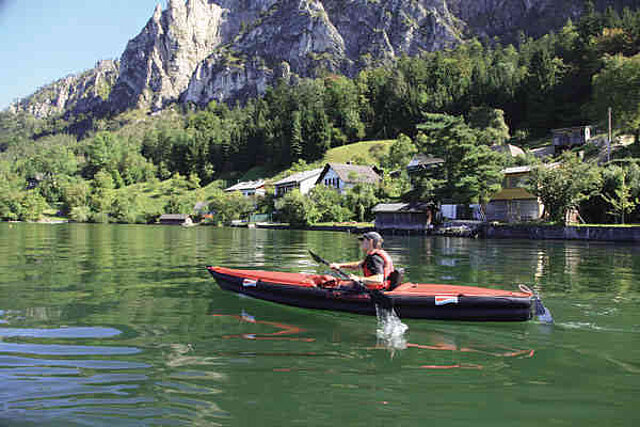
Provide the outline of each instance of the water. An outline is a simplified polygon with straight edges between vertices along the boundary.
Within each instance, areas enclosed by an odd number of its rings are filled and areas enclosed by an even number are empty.
[[[358,259],[359,245],[353,235],[335,233],[139,226],[0,224],[0,425],[319,425],[509,425],[637,425],[640,393],[640,291],[640,247],[572,242],[495,241],[391,236],[385,244],[397,264],[406,267],[408,280],[515,288],[515,283],[526,283],[539,293],[557,323],[469,323],[403,319],[409,331],[402,331],[372,317],[280,306],[220,291],[204,269],[205,264],[324,273],[308,256],[308,248],[333,262]]]

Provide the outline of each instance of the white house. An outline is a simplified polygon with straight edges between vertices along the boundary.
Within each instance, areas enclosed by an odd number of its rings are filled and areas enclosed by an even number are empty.
[[[258,180],[254,181],[241,182],[235,185],[224,190],[225,192],[229,192],[240,191],[246,197],[256,195],[266,195],[265,184],[264,180]]]
[[[381,177],[377,169],[370,166],[366,166],[346,164],[328,163],[323,169],[316,182],[316,185],[323,184],[326,186],[336,188],[341,194],[358,183],[379,184]]]
[[[275,183],[275,196],[278,197],[282,196],[295,189],[299,189],[302,194],[306,194],[316,185],[316,181],[324,169],[321,168],[294,174]]]

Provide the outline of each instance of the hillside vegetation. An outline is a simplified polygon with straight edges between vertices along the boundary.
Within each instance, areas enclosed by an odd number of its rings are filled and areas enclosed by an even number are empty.
[[[633,159],[638,157],[640,128],[640,11],[597,13],[587,7],[580,22],[568,22],[561,31],[533,40],[523,36],[517,46],[473,40],[454,49],[406,57],[384,67],[366,69],[353,78],[328,73],[290,85],[281,80],[262,97],[231,107],[213,102],[203,109],[175,106],[150,117],[135,110],[110,118],[81,117],[82,123],[90,123],[91,131],[77,134],[78,123],[57,119],[39,120],[27,114],[0,114],[0,217],[7,219],[37,219],[48,204],[78,220],[107,221],[147,221],[159,213],[191,210],[195,201],[203,197],[212,203],[226,184],[242,178],[276,178],[288,169],[299,170],[316,166],[327,160],[378,164],[388,172],[403,170],[412,152],[420,152],[446,159],[444,170],[438,176],[422,177],[410,182],[408,176],[388,179],[375,192],[361,187],[352,195],[350,212],[319,213],[320,217],[369,217],[371,200],[420,200],[457,203],[486,202],[502,183],[501,169],[515,161],[489,150],[489,145],[510,142],[528,149],[530,142],[549,137],[550,129],[586,124],[604,127],[609,106],[613,109],[614,135],[629,134],[636,142],[612,153],[614,161],[597,176],[573,174],[574,180],[594,179],[595,183],[565,203],[572,206],[591,204],[584,212],[604,212],[591,218],[601,221],[616,221],[623,217],[637,218],[636,198],[640,192]],[[274,200],[253,208],[263,213],[275,208]],[[248,206],[235,206],[234,215],[245,214]],[[359,141],[396,140],[382,145]],[[370,145],[386,147],[378,153]],[[350,204],[333,198],[331,203]],[[211,192],[200,197],[203,187]]]

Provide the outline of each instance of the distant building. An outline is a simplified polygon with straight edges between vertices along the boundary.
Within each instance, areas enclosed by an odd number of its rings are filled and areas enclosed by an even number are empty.
[[[424,232],[429,229],[433,219],[436,208],[430,203],[396,203],[392,204],[379,204],[372,209],[375,216],[375,226],[377,230],[386,231],[401,231]]]
[[[515,222],[522,221],[539,220],[544,212],[544,206],[536,196],[527,191],[526,186],[531,170],[531,166],[508,167],[502,171],[504,175],[502,190],[493,196],[486,207],[485,213],[487,221]]]
[[[163,225],[192,225],[193,221],[190,215],[186,214],[164,214],[160,216],[160,217],[158,222]]]
[[[351,188],[356,184],[361,183],[373,184],[377,185],[381,181],[381,177],[377,168],[370,166],[353,165],[349,164],[328,163],[323,169],[316,182],[316,185],[323,184],[326,186],[336,188],[341,194]]]
[[[554,147],[562,149],[582,145],[591,139],[591,133],[592,129],[591,126],[577,126],[579,127],[574,127],[555,129],[552,130],[552,143]]]
[[[446,162],[445,160],[437,157],[432,157],[425,154],[420,153],[415,155],[407,166],[407,171],[409,174],[418,173],[422,171],[431,171],[437,169]]]
[[[246,197],[256,195],[266,195],[265,184],[264,180],[258,180],[254,181],[241,182],[224,190],[226,192],[232,192],[239,191]]]
[[[318,178],[324,169],[320,168],[314,170],[297,173],[281,180],[275,183],[275,196],[278,197],[282,196],[295,189],[299,189],[302,194],[307,194],[316,184]]]

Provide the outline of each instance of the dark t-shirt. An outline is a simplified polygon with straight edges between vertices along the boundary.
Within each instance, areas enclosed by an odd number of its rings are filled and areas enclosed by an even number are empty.
[[[371,255],[367,255],[364,261],[364,264],[372,275],[384,274],[384,260],[381,255],[376,254]]]

